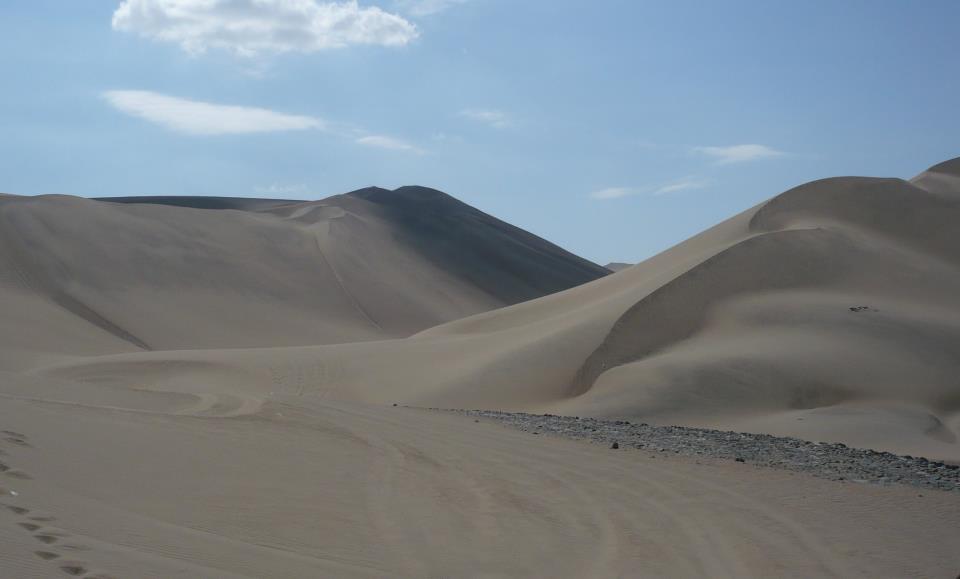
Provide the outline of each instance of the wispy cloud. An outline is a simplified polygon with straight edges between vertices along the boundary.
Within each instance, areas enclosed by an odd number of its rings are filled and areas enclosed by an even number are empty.
[[[691,176],[682,178],[654,189],[651,193],[654,195],[663,195],[688,190],[702,189],[710,185],[707,180]]]
[[[211,49],[225,50],[244,57],[291,52],[308,53],[357,45],[403,46],[419,36],[416,26],[401,16],[387,12],[375,6],[361,7],[356,0],[332,1],[304,0],[124,0],[112,15],[112,26],[114,30],[132,33],[149,39],[177,44],[186,52],[196,55]]]
[[[594,199],[612,199],[624,197],[638,193],[639,191],[635,189],[626,187],[613,187],[597,190],[592,192],[588,195]]]
[[[403,12],[416,16],[427,16],[441,12],[454,6],[466,3],[469,0],[397,0],[396,5]]]
[[[507,114],[499,110],[487,109],[464,109],[459,112],[460,116],[479,122],[486,124],[495,128],[504,128],[510,126],[511,122]]]
[[[356,139],[355,142],[362,145],[370,147],[416,153],[423,153],[422,150],[415,146],[402,140],[392,137],[380,135],[371,135],[362,137]]]
[[[170,130],[190,135],[218,135],[307,130],[323,130],[327,127],[324,121],[316,117],[285,114],[262,108],[216,104],[179,98],[148,91],[128,90],[112,90],[103,93],[104,98],[116,109],[129,115],[141,118]]]
[[[418,154],[424,153],[419,147],[397,138],[374,134],[348,124],[327,121],[318,117],[287,114],[263,108],[218,104],[181,98],[149,91],[129,90],[111,90],[103,93],[104,99],[118,111],[147,121],[178,133],[196,137],[310,130],[316,130],[366,146]]]
[[[785,153],[764,145],[756,144],[742,144],[744,145],[722,146],[704,146],[694,147],[693,151],[715,159],[717,164],[721,165],[773,158],[778,157],[783,157]]]
[[[590,193],[589,197],[599,200],[607,200],[621,198],[636,195],[664,195],[687,190],[692,190],[705,188],[709,185],[709,181],[693,176],[689,176],[656,186],[636,187],[613,187],[597,190]]]
[[[302,195],[307,194],[308,190],[307,186],[303,184],[284,184],[274,183],[267,186],[262,186],[254,187],[254,191],[258,194],[274,196],[279,195]]]

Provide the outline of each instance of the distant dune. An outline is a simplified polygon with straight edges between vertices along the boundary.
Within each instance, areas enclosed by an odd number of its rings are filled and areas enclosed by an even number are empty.
[[[18,334],[0,336],[0,352],[21,358],[36,353],[90,354],[145,350],[322,344],[401,337],[453,319],[539,297],[602,277],[608,271],[432,189],[406,186],[394,192],[372,188],[313,202],[227,198],[165,197],[91,200],[65,196],[5,197],[0,200],[0,296],[0,319]]]
[[[614,272],[617,272],[630,267],[634,264],[620,262],[611,262],[603,266]]]

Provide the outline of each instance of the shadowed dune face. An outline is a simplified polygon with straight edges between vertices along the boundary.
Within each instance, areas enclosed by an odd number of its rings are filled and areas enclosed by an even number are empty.
[[[440,268],[506,304],[513,304],[561,291],[608,274],[606,269],[576,256],[525,231],[482,212],[440,191],[423,187],[402,187],[394,191],[372,188],[347,194],[341,202],[358,198],[376,207],[380,215],[392,226],[397,242],[407,246]]]

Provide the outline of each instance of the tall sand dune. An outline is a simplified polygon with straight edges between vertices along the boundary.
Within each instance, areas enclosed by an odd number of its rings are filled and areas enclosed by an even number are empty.
[[[545,295],[607,275],[608,271],[434,190],[408,186],[393,192],[371,188],[317,202],[196,198],[124,198],[98,201],[64,196],[6,197],[0,200],[0,292],[3,296],[0,315],[6,327],[18,327],[17,335],[0,335],[0,352],[29,351],[85,355],[126,351],[319,344],[402,337],[449,320]]]

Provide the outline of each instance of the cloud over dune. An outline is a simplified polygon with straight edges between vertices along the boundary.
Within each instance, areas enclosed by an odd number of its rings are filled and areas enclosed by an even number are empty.
[[[144,90],[108,90],[101,95],[109,104],[122,113],[142,119],[176,133],[198,137],[312,130],[317,130],[352,141],[363,146],[401,152],[421,154],[423,150],[399,138],[368,133],[361,129],[344,126],[313,116],[287,114],[263,108],[220,104],[187,99]]]
[[[356,143],[366,146],[384,149],[418,153],[423,153],[420,149],[402,140],[392,137],[380,135],[371,135],[357,138]]]
[[[717,164],[728,164],[780,157],[784,156],[785,153],[764,145],[756,144],[741,144],[743,145],[723,146],[704,146],[694,147],[693,151],[707,156],[716,160]]]
[[[488,109],[464,109],[458,114],[462,117],[475,121],[483,123],[495,128],[504,128],[512,124],[506,113],[498,110]]]
[[[113,90],[103,93],[104,98],[116,109],[126,114],[138,117],[176,132],[192,135],[215,135],[257,133],[317,129],[324,129],[326,125],[324,121],[315,117],[285,114],[262,108],[216,104],[179,98],[149,91],[129,90]]]
[[[663,195],[688,190],[702,189],[710,183],[706,180],[692,176],[688,176],[658,186],[636,187],[613,187],[597,190],[590,193],[589,197],[599,200],[605,200],[621,198],[629,196],[642,194],[657,195]]]

